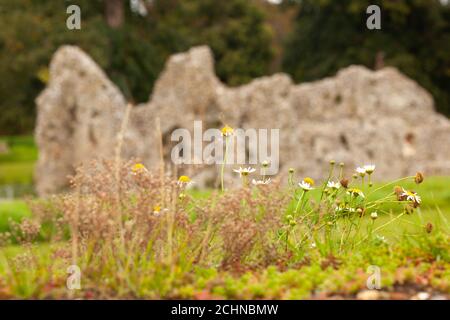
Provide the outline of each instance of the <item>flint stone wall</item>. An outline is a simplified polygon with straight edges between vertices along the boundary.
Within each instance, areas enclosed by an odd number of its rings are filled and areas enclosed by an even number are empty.
[[[149,102],[133,107],[125,136],[123,158],[139,157],[150,168],[159,165],[159,136],[155,129],[155,119],[160,118],[165,157],[170,157],[170,133],[177,128],[193,129],[194,120],[203,120],[203,129],[219,128],[225,123],[237,128],[280,128],[280,174],[285,174],[290,167],[295,168],[299,177],[306,175],[316,178],[326,177],[329,159],[345,163],[348,170],[365,163],[377,164],[376,178],[384,180],[412,174],[419,170],[428,175],[450,175],[450,120],[435,112],[431,95],[417,84],[394,68],[389,68],[373,71],[361,66],[350,66],[338,72],[336,76],[309,83],[294,84],[288,75],[282,73],[256,79],[243,86],[231,88],[221,83],[215,74],[213,57],[209,47],[203,46],[171,56],[155,85]],[[113,156],[116,139],[126,108],[126,102],[120,91],[90,57],[77,47],[64,45],[55,53],[50,66],[50,79],[47,87],[36,100],[38,111],[36,134],[39,156],[36,171],[36,187],[40,195],[56,192],[67,185],[67,176],[73,174],[75,166],[94,158],[109,158]],[[218,171],[215,166],[195,166],[192,173],[199,187],[217,183]]]

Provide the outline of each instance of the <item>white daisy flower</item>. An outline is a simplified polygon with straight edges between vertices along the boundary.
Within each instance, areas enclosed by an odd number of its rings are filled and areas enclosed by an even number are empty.
[[[314,189],[310,183],[303,181],[298,184],[300,188],[301,188],[305,191],[309,191]]]
[[[404,189],[401,195],[401,197],[405,197],[406,199],[406,200],[414,202],[418,204],[422,203],[421,202],[421,197],[416,193],[412,191],[408,191]]]
[[[357,166],[356,171],[362,178],[366,173],[366,169],[363,167],[358,167]]]
[[[371,218],[374,220],[378,218],[378,215],[376,211],[375,211],[371,213]]]
[[[348,189],[347,192],[348,194],[354,196],[354,197],[361,196],[359,197],[363,198],[365,197],[363,192],[359,189],[355,188],[350,188],[352,189]]]
[[[241,168],[237,169],[232,170],[237,173],[239,173],[240,177],[244,176],[248,176],[249,174],[254,172],[256,171],[255,169],[250,167],[246,168],[239,167]]]
[[[187,187],[193,184],[194,183],[189,176],[183,175],[181,176],[180,176],[177,182],[177,184],[181,187]]]
[[[341,187],[341,184],[339,182],[329,181],[328,180],[327,187],[327,188],[337,190]]]
[[[375,170],[375,168],[376,166],[372,164],[368,165],[365,165],[363,168],[368,175],[371,175]]]
[[[257,180],[253,179],[252,182],[253,185],[265,185],[270,184],[271,180],[270,177],[269,179],[263,180]]]

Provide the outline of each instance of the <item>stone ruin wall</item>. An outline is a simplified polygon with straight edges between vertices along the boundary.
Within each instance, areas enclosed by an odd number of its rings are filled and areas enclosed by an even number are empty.
[[[219,128],[225,123],[237,128],[280,128],[280,174],[285,174],[290,167],[296,168],[299,177],[307,175],[318,179],[326,175],[330,158],[346,164],[346,168],[353,169],[357,165],[372,163],[377,165],[375,179],[383,180],[414,174],[418,169],[428,175],[450,175],[450,120],[435,112],[431,95],[417,84],[394,68],[389,68],[373,71],[361,66],[351,66],[339,71],[336,76],[309,83],[294,84],[288,75],[281,73],[256,79],[240,87],[227,87],[215,76],[213,56],[209,47],[202,46],[171,56],[155,85],[149,102],[133,107],[125,136],[123,158],[138,157],[150,168],[159,164],[159,136],[155,129],[155,119],[159,118],[164,139],[166,156],[171,155],[168,143],[171,132],[177,128],[193,129],[194,120],[202,120],[204,129]],[[77,47],[63,46],[55,53],[50,66],[50,79],[47,87],[36,100],[38,111],[36,133],[39,155],[36,171],[36,188],[40,195],[56,192],[67,185],[67,176],[73,173],[76,165],[94,158],[113,158],[115,144],[127,103],[119,90],[92,59]],[[213,165],[196,168],[194,179],[200,187],[217,182],[218,170]]]

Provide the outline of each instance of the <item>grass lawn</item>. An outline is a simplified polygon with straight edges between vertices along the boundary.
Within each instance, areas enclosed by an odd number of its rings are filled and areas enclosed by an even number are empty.
[[[20,136],[18,137],[0,137],[0,141],[6,142],[9,150],[4,154],[0,154],[0,185],[21,185],[30,186],[33,182],[33,177],[34,165],[37,158],[37,150],[32,136]]]
[[[4,232],[9,230],[9,218],[15,221],[19,221],[25,217],[31,216],[30,210],[27,204],[22,200],[5,200],[0,202],[0,232]]]

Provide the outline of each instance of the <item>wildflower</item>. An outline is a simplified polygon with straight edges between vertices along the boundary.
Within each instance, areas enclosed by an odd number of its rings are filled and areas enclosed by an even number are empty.
[[[180,187],[184,186],[188,186],[192,184],[193,182],[190,178],[189,176],[183,175],[179,177],[178,182],[177,182]]]
[[[334,166],[333,165],[335,164],[335,160],[330,160],[330,165]]]
[[[344,167],[344,163],[342,162],[340,162],[339,165],[340,167]]]
[[[308,191],[315,189],[312,187],[314,184],[314,180],[310,178],[305,178],[303,181],[298,184],[305,192]]]
[[[146,171],[146,170],[145,166],[141,163],[137,163],[133,165],[131,169],[132,173],[136,175],[136,174]]]
[[[262,162],[262,167],[267,168],[269,165],[269,161],[266,160]]]
[[[252,182],[253,185],[265,185],[270,184],[271,180],[270,177],[269,179],[261,180],[257,180],[253,179]]]
[[[240,177],[247,176],[251,173],[255,172],[256,170],[254,168],[248,167],[249,168],[244,168],[240,167],[240,168],[236,170],[236,169],[233,170],[234,172],[239,173]]]
[[[290,174],[294,173],[295,169],[294,171],[294,168],[289,168],[289,172]]]
[[[378,215],[376,211],[375,211],[371,213],[371,219],[376,220],[378,217]]]
[[[402,198],[404,198],[408,201],[410,201],[414,203],[415,207],[419,205],[420,205],[421,201],[421,197],[416,193],[412,191],[408,191],[404,189],[403,189],[401,194]]]
[[[335,209],[336,212],[341,212],[356,213],[357,211],[357,209],[348,206],[348,205],[341,203]]]
[[[347,192],[348,194],[354,196],[354,197],[361,196],[359,197],[363,198],[365,197],[363,192],[359,189],[355,188],[350,188],[352,189],[348,189]]]
[[[414,180],[416,184],[419,184],[423,182],[424,178],[423,174],[421,172],[417,172],[415,176]]]
[[[157,205],[153,207],[153,214],[158,215],[160,212],[161,211],[161,207],[158,205]]]
[[[328,180],[327,187],[327,188],[337,190],[341,187],[341,184],[339,182],[329,181]]]
[[[363,168],[366,174],[367,173],[369,175],[371,175],[375,170],[375,168],[376,166],[372,164],[370,165],[365,165]]]
[[[223,162],[221,168],[221,190],[222,192],[225,190],[224,179],[224,174],[227,157],[228,149],[228,141],[227,137],[231,136],[232,135],[234,131],[233,128],[232,128],[227,125],[226,125],[221,129],[221,133],[224,138],[225,136],[225,153],[223,158]]]
[[[225,125],[221,130],[222,136],[227,137],[232,135],[234,131],[235,130],[227,125]]]
[[[357,167],[356,169],[356,173],[360,175],[362,177],[364,177],[366,173],[366,169],[363,167]]]

